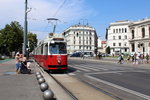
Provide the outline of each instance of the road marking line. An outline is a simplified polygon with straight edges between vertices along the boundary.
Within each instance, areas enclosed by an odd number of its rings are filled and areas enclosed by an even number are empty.
[[[77,74],[71,73],[68,74],[71,75],[75,75]]]
[[[94,69],[90,67],[88,67],[84,65],[76,65],[79,66],[81,69],[81,67],[87,69],[89,69],[95,71],[100,71],[98,69]]]
[[[91,70],[80,68],[78,67],[80,66],[74,65],[69,66],[71,65],[68,66],[75,68],[76,69],[77,69],[89,72]]]
[[[112,73],[116,73],[129,72],[146,72],[144,71],[134,71],[130,70],[132,71],[114,71],[102,72],[91,73],[87,73],[88,75],[93,74],[103,74]]]
[[[109,69],[104,68],[100,68],[99,66],[87,65],[91,67],[89,68],[91,68],[94,69],[92,68],[96,69],[97,72],[97,68],[99,70],[101,70],[107,71]],[[86,66],[82,64],[81,64],[81,66]]]
[[[148,100],[150,100],[150,96],[137,92],[126,88],[120,86],[106,81],[99,79],[95,78],[91,76],[86,75],[85,77],[87,77],[93,79],[97,81],[108,85],[116,88],[130,93],[138,96],[142,98],[144,98]]]

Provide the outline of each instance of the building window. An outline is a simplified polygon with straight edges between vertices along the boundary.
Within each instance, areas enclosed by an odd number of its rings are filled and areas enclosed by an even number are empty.
[[[79,41],[79,44],[81,44],[81,41]]]
[[[121,39],[121,36],[119,36],[119,39]]]
[[[121,43],[119,43],[119,46],[121,46]]]
[[[88,44],[88,41],[86,41],[86,44]]]
[[[134,30],[132,30],[132,39],[134,39]]]
[[[113,36],[113,40],[115,40],[115,36]]]
[[[81,49],[81,46],[79,46],[79,49]]]
[[[142,28],[142,38],[146,37],[145,36],[145,28]]]
[[[91,46],[91,42],[90,40],[90,44]]]
[[[91,31],[89,34],[92,35]]]
[[[88,49],[88,46],[85,48]]]
[[[150,36],[150,26],[149,28],[149,38]]]
[[[78,34],[77,32],[77,36],[78,38]]]
[[[127,28],[125,28],[125,33],[127,33]]]
[[[125,52],[127,52],[127,48],[125,48]]]
[[[135,50],[135,45],[133,44],[131,45],[132,49],[131,47],[133,53]]]
[[[119,29],[119,33],[121,33],[121,29]]]
[[[115,29],[113,29],[113,33],[115,33]]]
[[[118,29],[116,29],[116,33],[118,33]]]
[[[127,46],[127,43],[125,41],[124,46]]]
[[[113,46],[116,46],[115,42],[114,44],[113,42]]]
[[[125,35],[125,39],[127,39],[127,35]]]
[[[122,33],[124,33],[124,29],[122,27]]]

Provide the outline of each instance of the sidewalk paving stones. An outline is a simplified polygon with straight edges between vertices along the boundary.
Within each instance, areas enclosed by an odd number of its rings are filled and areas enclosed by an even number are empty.
[[[36,79],[35,74],[16,74],[15,69],[15,61],[13,60],[9,60],[9,61],[1,63],[0,66],[0,100],[43,100],[42,93],[40,90],[38,83]]]

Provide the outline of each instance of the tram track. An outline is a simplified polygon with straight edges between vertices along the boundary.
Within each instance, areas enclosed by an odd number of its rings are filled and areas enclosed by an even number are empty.
[[[49,74],[61,87],[67,92],[65,93],[68,93],[70,97],[74,100],[78,100],[79,99],[75,96],[74,95],[71,91],[70,91],[63,85],[56,79],[53,75]]]

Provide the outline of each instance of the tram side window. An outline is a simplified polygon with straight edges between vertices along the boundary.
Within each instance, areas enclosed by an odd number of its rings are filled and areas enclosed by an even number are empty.
[[[43,55],[43,43],[41,46],[41,55]]]
[[[43,50],[44,48],[43,52],[44,50],[44,55],[48,55],[48,44],[45,44]]]

